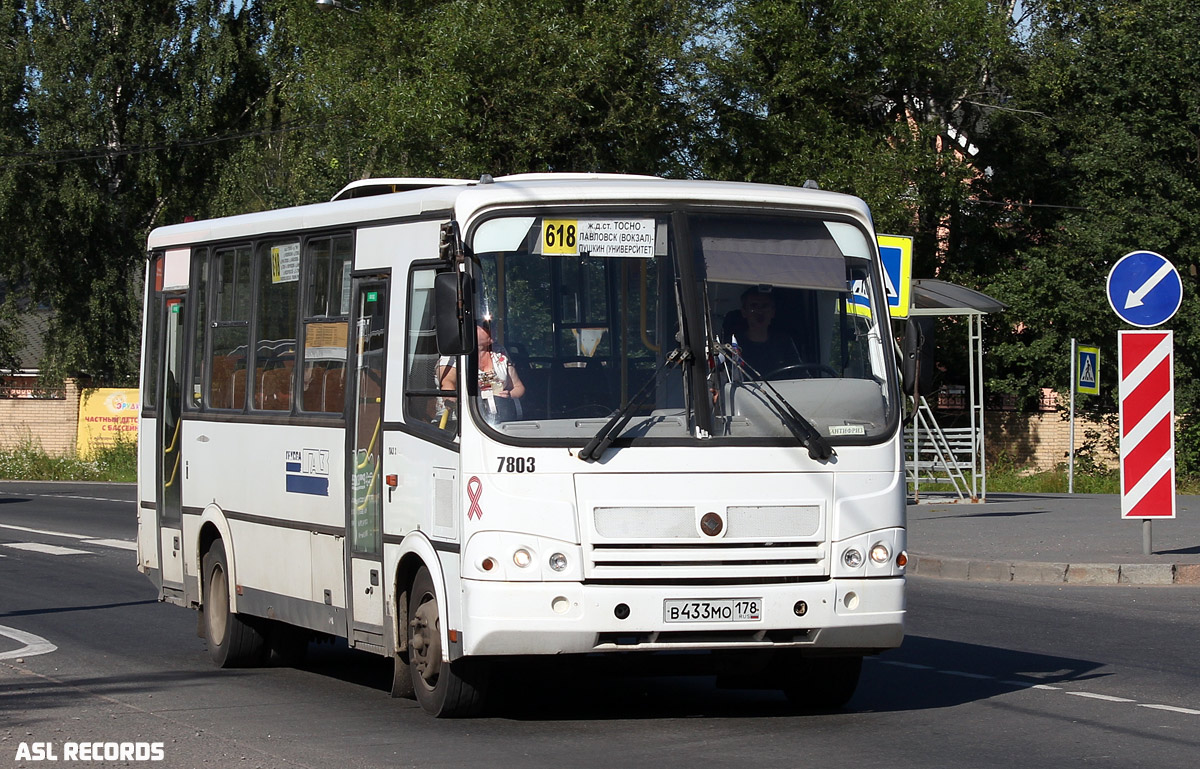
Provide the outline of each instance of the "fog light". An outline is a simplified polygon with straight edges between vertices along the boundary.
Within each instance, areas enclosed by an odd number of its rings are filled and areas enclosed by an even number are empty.
[[[554,612],[558,614],[564,614],[570,609],[570,602],[565,596],[559,596],[552,599],[551,607]]]
[[[516,565],[521,568],[526,568],[531,564],[533,559],[531,554],[527,549],[521,548],[515,551],[513,555],[513,560]]]
[[[855,569],[859,567],[863,564],[863,554],[857,548],[850,548],[843,552],[843,562],[848,568]]]
[[[858,608],[859,604],[859,598],[855,592],[848,592],[844,597],[843,602],[845,607],[849,610],[854,610]]]
[[[877,543],[870,549],[870,559],[877,564],[886,564],[890,557],[890,552],[887,546],[882,543]]]
[[[568,564],[567,557],[562,553],[553,553],[549,559],[549,565],[551,569],[557,572],[561,572],[565,570]]]

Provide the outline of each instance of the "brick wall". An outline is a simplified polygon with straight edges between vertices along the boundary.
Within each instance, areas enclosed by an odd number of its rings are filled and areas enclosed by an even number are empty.
[[[1046,471],[1067,463],[1070,438],[1070,423],[1058,412],[1023,413],[1019,412],[989,412],[986,416],[986,446],[989,463],[1002,454],[1015,465],[1032,471]],[[1088,441],[1087,431],[1098,431],[1103,436],[1114,435],[1115,425],[1082,417],[1077,414],[1075,426],[1076,468],[1079,466],[1079,451]],[[1117,467],[1118,458],[1106,449],[1107,440],[1102,439],[1096,445],[1096,459],[1111,468]]]
[[[0,398],[0,448],[11,449],[31,439],[51,455],[73,454],[75,450],[79,408],[80,393],[77,381],[68,379],[65,383],[65,399]]]
[[[1002,454],[1015,465],[1026,467],[1031,471],[1051,470],[1066,463],[1070,424],[1057,412],[1026,413],[1001,411],[987,413],[987,454],[990,463]],[[0,448],[12,448],[31,438],[50,455],[74,454],[78,426],[80,391],[76,380],[66,380],[64,399],[0,399]],[[1077,416],[1075,440],[1077,451],[1086,443],[1088,430],[1108,431],[1114,429],[1105,423]],[[1118,458],[1104,450],[1104,441],[1100,441],[1097,454],[1099,460],[1115,468]],[[939,421],[946,427],[957,424],[957,420],[939,415]]]

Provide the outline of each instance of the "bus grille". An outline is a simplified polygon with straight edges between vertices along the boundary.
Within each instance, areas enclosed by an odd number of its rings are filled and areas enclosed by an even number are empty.
[[[828,575],[827,558],[828,546],[822,542],[776,543],[758,544],[724,542],[696,544],[669,543],[655,544],[592,544],[586,578],[592,581],[711,581],[768,580],[823,577]]]
[[[822,506],[814,504],[717,504],[703,506],[598,506],[592,509],[592,526],[588,536],[585,579],[598,583],[673,582],[719,584],[723,583],[796,581],[825,578],[830,572]],[[719,537],[702,535],[699,520],[709,511],[720,514],[722,526]]]

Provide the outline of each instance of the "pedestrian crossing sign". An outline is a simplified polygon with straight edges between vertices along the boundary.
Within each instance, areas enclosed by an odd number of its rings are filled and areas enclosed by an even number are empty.
[[[881,256],[885,289],[890,317],[897,319],[905,319],[909,316],[913,246],[913,238],[905,236],[878,235],[877,239]]]
[[[1099,347],[1077,346],[1075,366],[1076,376],[1075,388],[1077,393],[1099,395]]]

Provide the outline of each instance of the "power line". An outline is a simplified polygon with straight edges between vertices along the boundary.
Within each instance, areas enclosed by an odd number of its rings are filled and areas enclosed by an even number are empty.
[[[141,145],[129,145],[117,148],[97,147],[83,149],[31,151],[25,152],[0,154],[0,158],[22,159],[21,162],[11,162],[0,164],[0,170],[5,170],[40,165],[57,165],[74,162],[138,155],[172,149],[200,147],[225,142],[325,127],[331,124],[327,121],[320,123],[296,124],[285,124],[275,128],[244,131],[200,138]]]

